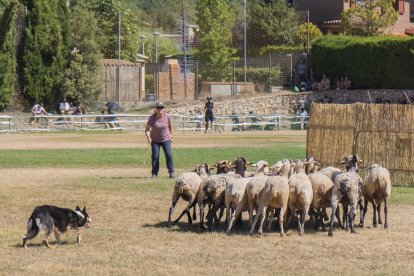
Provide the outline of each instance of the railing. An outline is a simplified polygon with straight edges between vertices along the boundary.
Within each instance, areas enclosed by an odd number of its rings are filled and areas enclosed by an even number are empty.
[[[75,130],[102,131],[144,130],[149,116],[149,114],[116,114],[100,115],[53,115],[31,116],[0,116],[0,132],[4,133],[30,131],[77,131]],[[215,120],[213,125],[218,132],[225,131],[245,131],[264,130],[297,129],[302,129],[306,128],[308,116],[300,116],[269,114],[265,115],[251,115],[237,115],[215,116]],[[173,115],[174,127],[175,131],[185,131],[203,132],[205,125],[204,118],[198,118],[191,116]]]

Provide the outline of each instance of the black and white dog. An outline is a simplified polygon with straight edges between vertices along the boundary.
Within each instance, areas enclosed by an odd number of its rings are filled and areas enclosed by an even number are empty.
[[[28,221],[27,228],[27,233],[23,238],[23,247],[26,247],[27,241],[36,237],[41,229],[45,234],[45,238],[42,242],[49,248],[51,248],[48,241],[49,236],[53,231],[59,246],[61,243],[60,235],[69,229],[77,230],[77,242],[80,243],[81,239],[81,232],[79,227],[89,228],[89,224],[92,220],[91,219],[86,211],[86,207],[81,210],[78,205],[75,210],[48,205],[43,205],[35,208]]]

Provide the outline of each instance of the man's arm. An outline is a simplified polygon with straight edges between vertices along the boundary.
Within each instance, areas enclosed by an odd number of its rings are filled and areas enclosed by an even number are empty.
[[[145,130],[145,134],[147,138],[149,144],[150,143],[152,142],[150,135],[151,126],[148,124],[147,123]]]

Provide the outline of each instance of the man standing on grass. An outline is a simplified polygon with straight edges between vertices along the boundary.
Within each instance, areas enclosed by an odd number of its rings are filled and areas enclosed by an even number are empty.
[[[214,116],[213,111],[214,105],[210,96],[208,96],[207,99],[207,101],[204,108],[205,114],[205,124],[206,122],[205,129],[205,133],[204,131],[205,135],[208,129],[209,123],[210,121],[211,123],[211,133],[213,133],[213,126]]]

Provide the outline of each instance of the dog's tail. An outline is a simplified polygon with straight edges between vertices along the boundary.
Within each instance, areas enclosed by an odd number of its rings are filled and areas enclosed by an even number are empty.
[[[23,236],[24,243],[24,245],[26,241],[34,238],[35,237],[36,237],[40,230],[38,225],[37,224],[36,220],[38,216],[39,212],[38,212],[37,208],[36,208],[28,220],[27,225],[27,234]]]

